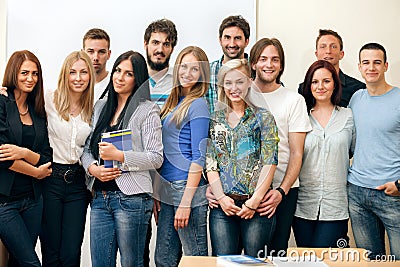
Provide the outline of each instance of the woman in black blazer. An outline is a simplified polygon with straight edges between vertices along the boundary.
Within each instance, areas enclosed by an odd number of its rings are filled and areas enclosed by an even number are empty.
[[[52,149],[49,144],[46,122],[46,115],[44,106],[42,72],[40,64],[36,56],[28,51],[16,51],[10,58],[7,64],[3,81],[3,86],[8,88],[8,97],[0,95],[0,237],[10,254],[9,266],[41,266],[38,257],[35,252],[35,246],[41,226],[42,209],[41,186],[41,180],[51,174]]]

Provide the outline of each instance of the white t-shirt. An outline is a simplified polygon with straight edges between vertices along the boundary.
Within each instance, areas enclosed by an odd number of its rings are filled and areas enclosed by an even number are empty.
[[[94,104],[95,104],[102,94],[106,88],[108,84],[110,81],[110,77],[111,73],[109,71],[107,75],[103,80],[95,84],[94,89]]]
[[[296,92],[282,86],[270,93],[261,93],[254,85],[249,92],[249,99],[251,103],[256,106],[268,109],[274,116],[278,129],[278,135],[280,139],[278,146],[278,163],[273,182],[273,188],[280,186],[285,174],[289,160],[290,153],[289,146],[289,132],[308,132],[312,130],[312,127],[310,123],[304,98]],[[292,187],[298,187],[299,185],[298,177]]]

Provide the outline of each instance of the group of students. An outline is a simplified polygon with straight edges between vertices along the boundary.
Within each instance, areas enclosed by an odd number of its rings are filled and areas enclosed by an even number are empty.
[[[399,177],[398,151],[400,131],[398,104],[400,89],[387,84],[383,76],[387,68],[386,52],[380,44],[371,43],[361,47],[359,68],[368,88],[355,93],[349,105],[352,109],[341,106],[342,95],[354,93],[342,90],[344,76],[337,64],[343,56],[342,41],[334,31],[321,31],[317,41],[317,52],[326,49],[325,54],[310,66],[298,93],[284,87],[281,78],[285,64],[283,48],[278,39],[261,38],[252,48],[249,56],[243,52],[249,41],[249,24],[240,16],[230,16],[221,23],[219,37],[224,56],[210,64],[205,52],[200,47],[188,46],[179,52],[174,67],[167,64],[177,42],[176,26],[167,19],[155,21],[146,29],[144,40],[147,60],[138,52],[128,51],[118,56],[109,74],[104,69],[110,55],[109,38],[101,29],[92,29],[84,37],[84,49],[68,54],[62,66],[56,91],[44,93],[40,61],[28,50],[16,52],[9,58],[2,85],[7,89],[0,98],[0,237],[10,253],[9,266],[79,266],[87,207],[90,202],[90,245],[92,266],[115,266],[118,250],[122,266],[147,266],[152,212],[158,224],[155,257],[156,266],[177,266],[182,255],[208,256],[207,226],[209,228],[213,255],[245,253],[254,256],[275,254],[286,250],[292,224],[298,246],[317,247],[334,247],[341,238],[347,239],[349,210],[357,246],[369,249],[373,256],[386,253],[378,239],[385,228],[388,232],[392,254],[400,258],[398,223],[400,192],[393,181]],[[101,134],[126,129],[132,132],[132,150],[119,150],[112,143],[102,142]],[[385,202],[391,201],[391,217],[374,210],[383,202],[373,206],[367,196],[364,204],[356,190],[372,191]],[[38,235],[41,242],[42,264],[34,251]],[[122,162],[119,168],[104,168],[104,162],[110,160]],[[362,90],[366,85],[348,80],[347,84]],[[376,219],[377,229],[366,223],[371,217]],[[354,151],[354,161],[349,173],[349,161]],[[391,118],[382,122],[382,113]],[[100,83],[106,87],[95,89]]]

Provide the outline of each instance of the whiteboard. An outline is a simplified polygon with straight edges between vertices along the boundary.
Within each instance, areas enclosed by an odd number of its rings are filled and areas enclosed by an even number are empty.
[[[251,29],[250,41],[246,51],[247,53],[256,39],[256,0],[231,0],[227,1],[217,0],[150,0],[146,1],[118,0],[109,1],[103,0],[71,0],[67,1],[41,0],[8,0],[7,5],[7,60],[14,51],[26,49],[34,53],[39,59],[42,65],[45,89],[55,90],[59,73],[64,59],[71,52],[82,48],[82,38],[89,28],[102,28],[109,34],[111,41],[111,57],[107,64],[107,69],[110,70],[115,60],[119,55],[128,50],[135,50],[145,55],[143,44],[143,38],[145,29],[152,21],[163,18],[168,18],[175,23],[178,33],[178,42],[172,55],[170,65],[174,64],[175,58],[182,49],[189,45],[195,45],[201,47],[207,54],[211,62],[222,56],[222,51],[218,41],[218,32],[219,26],[223,19],[231,15],[242,15],[249,22]]]

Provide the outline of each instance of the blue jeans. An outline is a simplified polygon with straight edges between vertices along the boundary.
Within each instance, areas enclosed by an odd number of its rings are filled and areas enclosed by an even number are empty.
[[[158,220],[157,236],[155,256],[155,262],[157,267],[167,267],[178,266],[182,253],[182,246],[185,255],[190,256],[208,256],[207,231],[207,215],[208,205],[200,205],[192,207],[191,209],[188,226],[180,229],[177,232],[174,227],[174,219],[177,208],[177,206],[166,204],[162,202]]]
[[[228,254],[241,254],[243,245],[245,255],[246,254],[255,257],[263,257],[265,254],[265,249],[270,246],[275,227],[275,216],[269,218],[266,216],[260,216],[259,213],[255,213],[254,217],[249,220],[243,219],[237,216],[227,216],[222,209],[221,207],[210,209],[210,214],[209,223],[212,251],[213,256]],[[235,201],[235,205],[241,207],[244,201]]]
[[[386,195],[383,191],[373,189],[365,188],[348,183],[349,212],[354,236],[357,247],[364,248],[372,252],[369,257],[372,259],[379,255],[385,254],[384,233],[386,229],[390,244],[390,254],[395,256],[398,261],[400,258],[400,197],[390,196]]]
[[[39,259],[35,251],[35,247],[41,226],[42,210],[43,206],[42,197],[38,200],[29,198],[5,203],[0,203],[0,237],[11,255],[10,261],[8,266],[35,266],[41,266]]]
[[[293,220],[293,230],[297,246],[300,247],[317,247],[315,248],[339,247],[341,248],[348,247],[349,239],[347,235],[348,231],[348,219],[331,221],[310,220],[301,218],[295,216]]]
[[[90,242],[92,266],[99,267],[116,266],[116,257],[118,248],[121,256],[121,264],[123,267],[136,266],[140,267],[143,266],[143,256],[148,224],[152,213],[153,201],[151,196],[147,194],[126,195],[119,191],[115,192],[105,191],[96,191],[91,204],[90,225]]]

